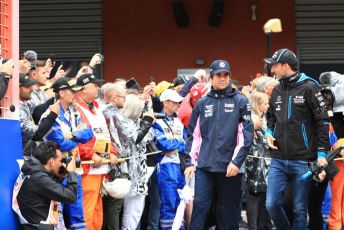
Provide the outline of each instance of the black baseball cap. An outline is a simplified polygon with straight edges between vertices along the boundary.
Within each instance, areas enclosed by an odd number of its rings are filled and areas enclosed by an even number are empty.
[[[98,79],[92,74],[84,74],[80,76],[77,80],[77,85],[82,86],[84,86],[90,83],[94,83],[99,85],[103,83],[103,80],[99,79]]]
[[[78,85],[75,79],[71,79],[66,77],[62,77],[57,80],[56,80],[52,86],[54,92],[57,93],[58,91],[66,89],[70,89],[74,91],[78,91],[82,89],[83,87]]]
[[[264,59],[264,62],[271,65],[278,63],[286,63],[290,65],[296,65],[298,62],[298,60],[294,52],[288,49],[284,48],[285,49],[280,49],[275,52],[272,56],[273,57]]]
[[[19,86],[28,87],[35,85],[37,82],[36,80],[32,79],[28,78],[30,77],[23,73],[20,73]]]

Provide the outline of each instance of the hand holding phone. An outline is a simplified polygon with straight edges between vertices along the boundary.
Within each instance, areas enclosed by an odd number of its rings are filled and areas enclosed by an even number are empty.
[[[103,54],[102,56],[100,53],[95,53],[97,54],[94,54],[89,64],[90,67],[95,68],[96,65],[101,64],[104,60]]]

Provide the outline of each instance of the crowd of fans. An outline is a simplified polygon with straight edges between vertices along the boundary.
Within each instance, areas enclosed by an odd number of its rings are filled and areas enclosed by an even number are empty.
[[[97,71],[103,55],[95,54],[88,65],[81,67],[75,77],[68,77],[60,66],[52,77],[51,72],[55,64],[54,60],[20,60],[19,94],[24,164],[13,191],[13,210],[18,214],[22,229],[87,229],[91,230],[148,229],[207,229],[215,226],[219,229],[238,229],[241,222],[241,211],[244,202],[247,212],[247,229],[253,229],[323,229],[322,204],[329,181],[331,181],[332,203],[327,229],[340,229],[344,226],[343,176],[343,162],[339,160],[334,163],[326,158],[327,151],[343,146],[343,137],[338,124],[339,105],[330,103],[330,108],[335,110],[335,120],[327,114],[329,102],[322,99],[319,82],[298,72],[298,60],[291,50],[283,49],[264,61],[269,65],[274,76],[259,75],[246,86],[231,78],[230,64],[225,60],[215,60],[210,67],[210,76],[202,68],[190,76],[177,76],[173,81],[151,82],[143,87],[134,79],[117,78],[110,82],[102,82]],[[8,60],[0,65],[0,96],[4,95],[13,70],[13,60]],[[315,160],[321,169],[313,173],[314,177],[300,181],[300,177],[311,169],[307,165]],[[334,131],[329,122],[335,123]]]

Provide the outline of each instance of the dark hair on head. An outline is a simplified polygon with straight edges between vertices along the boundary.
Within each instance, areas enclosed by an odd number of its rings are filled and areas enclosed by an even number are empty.
[[[238,80],[234,79],[231,79],[230,84],[233,85],[239,86],[240,85]]]
[[[45,67],[46,62],[43,60],[37,60],[36,63],[36,67]]]
[[[296,64],[289,64],[290,68],[294,71],[298,71],[299,68],[298,63],[294,63]]]
[[[24,145],[23,148],[23,152],[24,156],[26,156],[30,157],[33,153],[37,146],[38,143],[40,143],[32,140],[28,140]]]
[[[210,73],[209,77],[212,78],[213,78],[215,74],[214,73]],[[230,78],[231,78],[231,73],[228,73]]]
[[[56,150],[60,148],[59,147],[57,143],[51,141],[48,141],[38,144],[33,154],[34,157],[38,159],[41,163],[43,165],[47,164],[48,161],[52,158],[56,159],[57,157],[57,155]]]

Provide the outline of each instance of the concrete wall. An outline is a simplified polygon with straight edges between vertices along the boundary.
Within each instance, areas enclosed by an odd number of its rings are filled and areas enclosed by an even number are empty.
[[[272,0],[256,0],[252,1],[240,0],[225,0],[224,13],[220,27],[209,27],[208,20],[212,5],[212,0],[183,0],[184,5],[190,19],[190,25],[185,28],[178,28],[174,18],[172,7],[172,0],[151,0],[147,1],[121,0],[104,0],[104,50],[105,58],[104,69],[105,79],[109,81],[118,76],[123,76],[127,78],[134,76],[142,84],[148,83],[148,77],[152,75],[159,81],[164,79],[170,81],[175,77],[177,68],[208,68],[212,60],[221,58],[229,60],[232,68],[232,77],[237,79],[246,84],[249,80],[249,76],[262,71],[263,67],[262,59],[265,55],[265,35],[262,28],[267,19],[278,17],[282,20],[283,33],[272,34],[272,50],[286,47],[295,50],[295,34],[294,1]],[[257,5],[257,20],[252,22],[250,6],[253,3]],[[205,61],[205,66],[198,66],[194,63],[197,57],[203,57]]]

